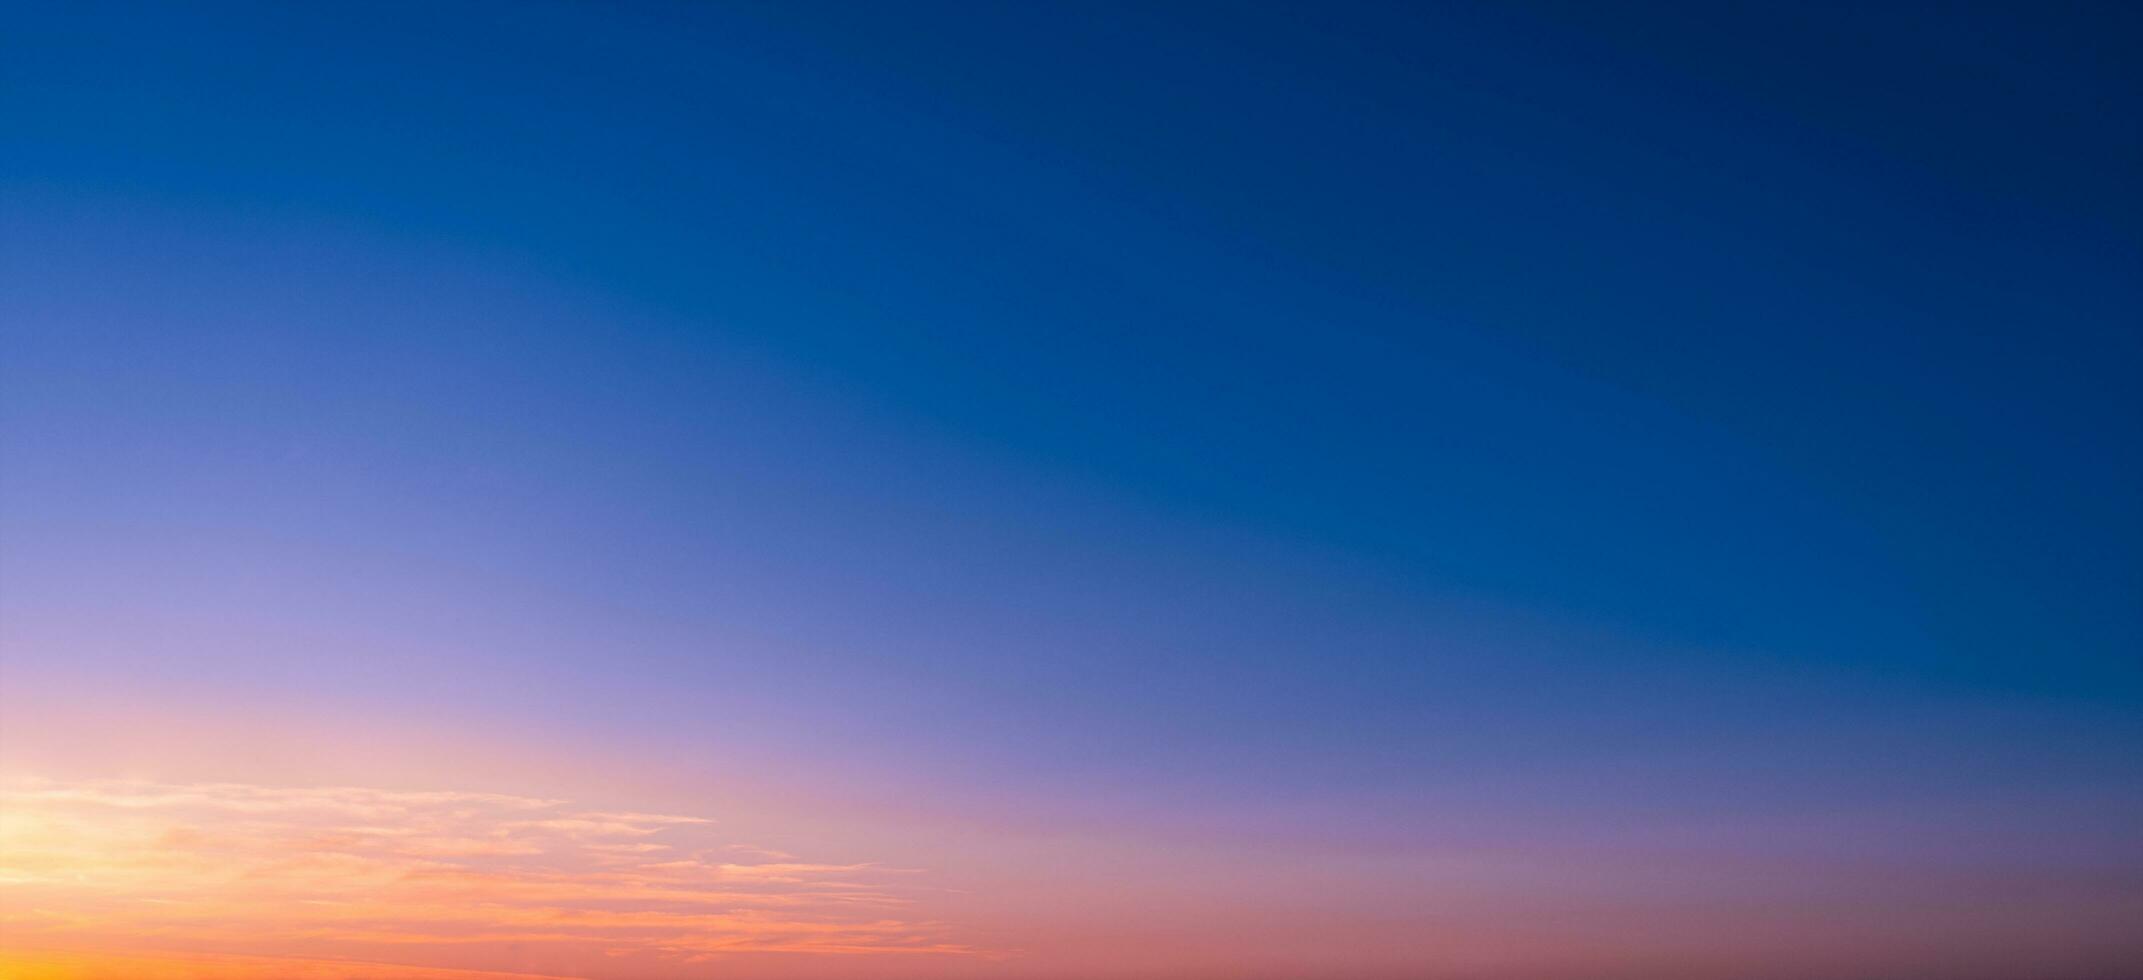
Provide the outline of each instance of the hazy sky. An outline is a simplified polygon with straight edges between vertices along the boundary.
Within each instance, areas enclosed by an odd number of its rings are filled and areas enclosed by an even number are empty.
[[[10,5],[0,23],[0,839],[0,961],[37,976],[403,976],[366,963],[600,977],[2117,977],[2143,956],[2143,330],[2143,19],[2130,4],[528,4]]]

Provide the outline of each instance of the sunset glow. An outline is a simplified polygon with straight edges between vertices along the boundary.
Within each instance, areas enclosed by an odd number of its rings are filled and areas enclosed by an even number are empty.
[[[355,788],[281,789],[233,784],[176,785],[119,781],[64,784],[40,781],[13,786],[0,796],[0,885],[7,897],[0,928],[10,946],[85,951],[143,961],[177,947],[232,975],[246,975],[256,957],[422,963],[428,960],[525,960],[555,964],[616,959],[638,970],[673,969],[740,953],[972,955],[972,948],[944,941],[941,925],[912,920],[904,894],[915,888],[913,872],[865,865],[827,865],[720,839],[713,822],[700,817],[593,811],[559,801],[466,792],[395,793]],[[19,964],[65,976],[82,963],[114,975],[131,969],[77,952],[74,959],[9,950]],[[452,955],[427,954],[427,947],[459,947]],[[171,976],[203,967],[171,963]]]
[[[2143,4],[2113,0],[1402,0],[454,0],[448,3],[72,0],[8,5],[0,24],[0,980],[2135,980],[2143,971]]]

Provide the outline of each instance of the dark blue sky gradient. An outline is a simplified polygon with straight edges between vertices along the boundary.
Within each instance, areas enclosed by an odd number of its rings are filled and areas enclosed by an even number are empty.
[[[2123,4],[899,5],[18,6],[0,43],[0,309],[10,592],[24,631],[72,644],[34,667],[293,696],[442,704],[600,731],[857,754],[998,801],[1029,785],[1160,821],[1183,793],[1266,797],[1266,820],[1323,807],[1367,833],[1484,814],[1973,804],[1989,828],[2096,827],[2113,840],[2143,742],[2142,206],[2138,7]],[[103,647],[71,624],[133,616],[191,651]],[[304,653],[198,611],[222,607],[283,623]]]

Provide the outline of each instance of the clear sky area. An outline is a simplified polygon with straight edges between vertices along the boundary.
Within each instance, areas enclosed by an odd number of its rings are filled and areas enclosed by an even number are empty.
[[[2125,3],[526,3],[0,4],[0,978],[1271,980],[2117,979],[2143,972],[2143,6]]]

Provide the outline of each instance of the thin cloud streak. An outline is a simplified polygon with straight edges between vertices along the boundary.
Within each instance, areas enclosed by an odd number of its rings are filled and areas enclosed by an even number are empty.
[[[749,856],[775,853],[710,838],[715,823],[703,817],[575,808],[569,801],[498,794],[108,781],[17,783],[0,791],[0,964],[37,961],[27,950],[73,949],[335,959],[465,966],[497,949],[516,949],[510,968],[558,963],[714,964],[734,954],[968,956],[980,950],[952,939],[946,926],[913,915],[916,872],[864,863],[814,863],[787,857],[753,864]]]

